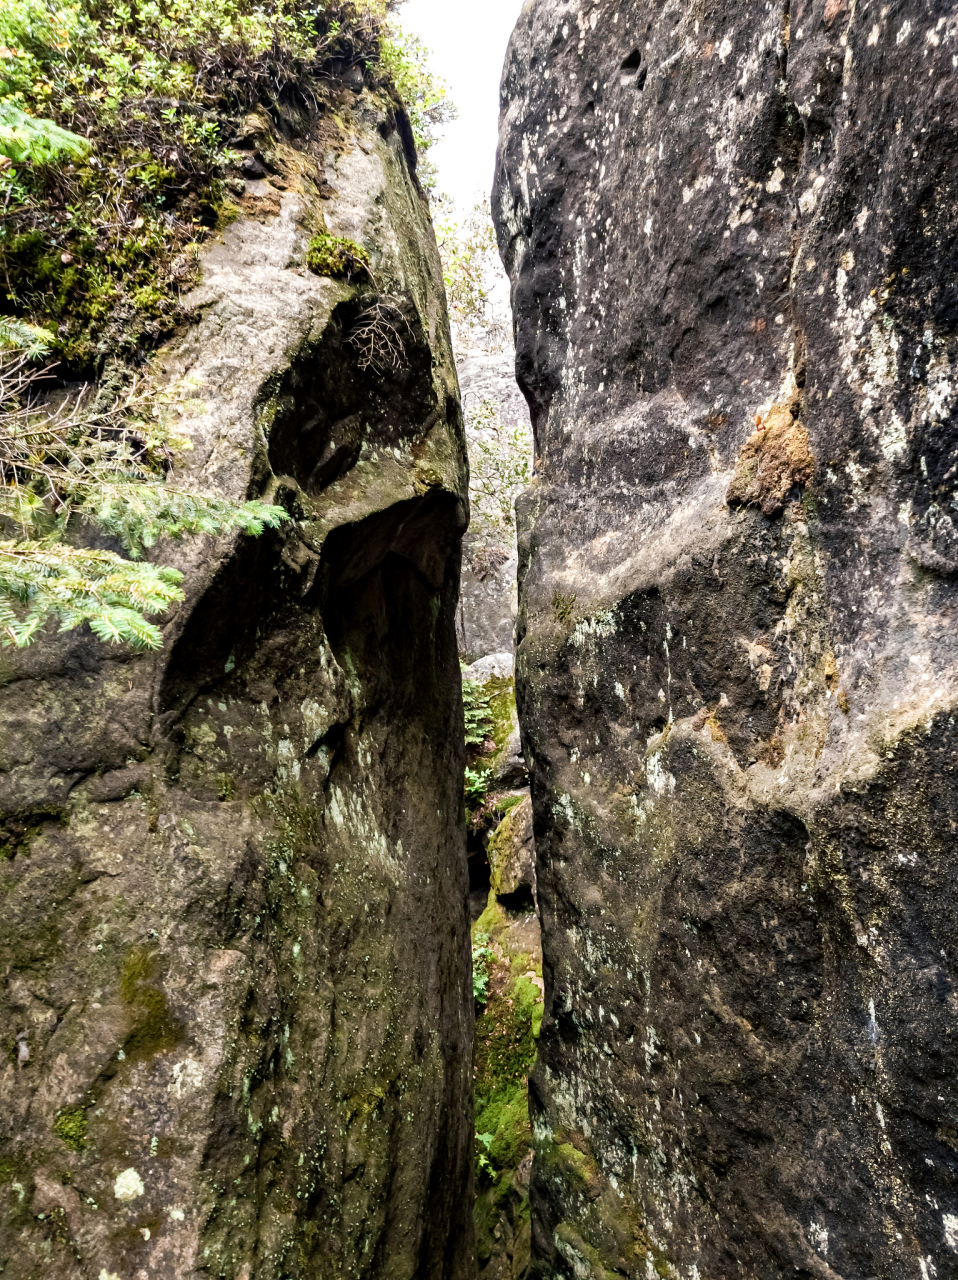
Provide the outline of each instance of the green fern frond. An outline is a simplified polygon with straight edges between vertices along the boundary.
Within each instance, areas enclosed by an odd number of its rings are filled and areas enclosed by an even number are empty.
[[[29,358],[34,359],[44,355],[52,345],[52,337],[43,330],[23,321],[10,317],[0,317],[0,349],[16,350],[23,351]]]

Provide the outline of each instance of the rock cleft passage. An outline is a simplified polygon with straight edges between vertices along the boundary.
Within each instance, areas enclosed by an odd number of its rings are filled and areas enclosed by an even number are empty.
[[[249,181],[238,217],[202,259],[202,282],[187,301],[193,322],[155,357],[154,374],[191,444],[179,479],[236,499],[263,493],[286,504],[296,520],[274,535],[183,545],[186,601],[168,621],[164,650],[151,657],[106,648],[76,632],[2,659],[0,781],[4,929],[0,950],[5,1060],[0,1069],[0,1271],[17,1280],[212,1276],[238,1280],[302,1277],[467,1277],[472,1274],[471,1005],[463,803],[460,681],[455,633],[460,541],[466,518],[462,424],[437,249],[401,118],[357,87],[336,117],[309,121],[305,134],[273,133],[268,156],[279,182]],[[307,269],[308,246],[320,233],[363,247],[370,269],[335,281]],[[398,364],[369,359],[370,323],[402,347]]]
[[[711,8],[620,0],[533,0],[524,7],[506,63],[494,214],[513,291],[519,381],[533,410],[538,474],[521,503],[517,697],[532,785],[547,1003],[533,1085],[532,1274],[543,1277],[945,1277],[958,1273],[954,1007],[958,992],[954,831],[958,828],[956,615],[958,435],[956,25],[952,15],[910,2],[891,9],[832,0],[770,6],[731,0]]]

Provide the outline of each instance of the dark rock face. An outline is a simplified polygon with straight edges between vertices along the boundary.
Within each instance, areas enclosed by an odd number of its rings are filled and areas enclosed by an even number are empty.
[[[299,521],[279,535],[182,548],[188,599],[170,620],[162,654],[138,658],[74,634],[3,660],[1,793],[3,810],[0,1117],[0,1267],[5,1277],[85,1280],[448,1277],[472,1276],[472,1018],[463,819],[461,705],[455,622],[465,471],[462,427],[437,254],[426,208],[394,124],[363,106],[316,168],[305,151],[289,157],[288,192],[251,189],[241,217],[207,255],[191,327],[157,359],[156,374],[193,450],[184,456],[185,479],[232,497],[284,492]],[[402,314],[406,361],[394,375],[364,368],[353,331],[376,298],[303,270],[304,248],[317,221],[369,249],[377,287]]]
[[[956,776],[958,493],[958,170],[954,15],[909,1],[891,9],[834,0],[773,7],[728,0],[714,7],[531,0],[520,19],[504,72],[501,148],[494,208],[513,291],[519,380],[533,408],[539,469],[521,507],[518,706],[532,778],[547,1004],[532,1095],[537,1152],[532,1182],[534,1274],[544,1277],[941,1277],[958,1275],[955,1011],[958,1006],[958,780]]]

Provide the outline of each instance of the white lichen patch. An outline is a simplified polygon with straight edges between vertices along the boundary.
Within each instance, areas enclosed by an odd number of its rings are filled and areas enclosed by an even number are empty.
[[[813,1220],[809,1226],[809,1236],[815,1249],[825,1258],[828,1252],[828,1231],[823,1225]]]
[[[581,646],[590,640],[599,640],[611,637],[616,633],[618,625],[616,612],[613,608],[595,614],[578,623],[572,633],[571,638],[573,643]]]
[[[958,1252],[958,1216],[952,1214],[946,1213],[942,1215],[944,1240],[947,1247],[953,1251]]]
[[[172,1072],[172,1080],[168,1090],[174,1098],[181,1099],[184,1095],[201,1087],[203,1082],[204,1072],[202,1063],[192,1058],[187,1058],[173,1065]]]
[[[145,1190],[144,1183],[135,1168],[131,1167],[118,1174],[114,1184],[114,1195],[117,1200],[123,1202],[129,1202],[143,1195]]]
[[[660,752],[654,752],[646,762],[646,777],[649,785],[656,794],[660,796],[673,793],[675,789],[675,778],[663,765]]]

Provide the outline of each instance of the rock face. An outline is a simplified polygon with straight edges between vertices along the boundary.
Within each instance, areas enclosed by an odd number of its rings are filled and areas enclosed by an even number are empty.
[[[457,608],[457,639],[463,659],[470,662],[490,653],[511,652],[514,642],[517,601],[516,577],[518,564],[516,556],[505,549],[495,549],[490,557],[488,548],[482,546],[473,549],[479,553],[469,557],[463,567],[460,599]]]
[[[492,653],[514,650],[517,603],[516,577],[518,565],[513,537],[503,538],[498,545],[490,545],[488,538],[473,530],[466,534],[457,619],[457,634],[461,654],[469,662]],[[468,413],[485,403],[494,405],[502,422],[510,429],[521,427],[528,431],[529,417],[528,407],[516,384],[514,373],[514,352],[510,349],[496,353],[474,350],[456,354],[464,410]]]
[[[957,153],[955,16],[908,1],[891,9],[834,0],[770,6],[727,0],[709,8],[603,0],[529,0],[507,56],[495,215],[514,294],[518,378],[532,405],[539,467],[521,515],[518,700],[533,788],[547,1006],[532,1093],[535,1133],[533,1274],[544,1277],[941,1277],[958,1275],[958,1045],[958,877],[955,872],[958,534]]]
[[[144,658],[71,635],[3,660],[1,794],[4,819],[2,977],[3,1027],[0,1269],[5,1277],[110,1280],[203,1276],[247,1280],[300,1277],[457,1278],[472,1275],[471,1008],[462,799],[462,731],[455,621],[465,470],[461,417],[435,241],[398,118],[364,96],[337,129],[321,121],[310,145],[274,142],[283,194],[264,181],[249,184],[241,215],[206,256],[189,329],[158,357],[155,373],[192,444],[178,478],[232,497],[273,493],[297,518],[282,534],[182,547],[188,599],[169,621],[162,653]],[[302,266],[309,235],[324,223],[331,233],[361,242],[371,255],[369,280],[318,279]],[[385,376],[365,365],[356,330],[384,298],[404,348],[402,368]]]

